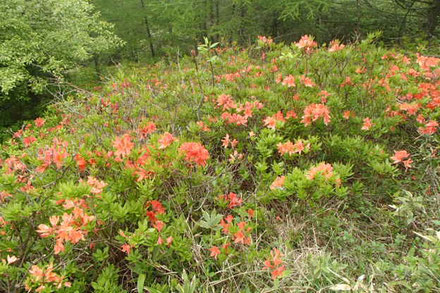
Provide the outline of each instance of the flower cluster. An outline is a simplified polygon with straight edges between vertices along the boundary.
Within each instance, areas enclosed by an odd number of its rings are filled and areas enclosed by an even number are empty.
[[[181,147],[180,146],[179,151],[185,155],[185,160],[190,163],[195,163],[201,166],[205,166],[207,161],[210,157],[209,153],[203,145],[199,143],[193,142],[189,142],[182,144]]]
[[[302,121],[301,121],[305,126],[309,126],[313,122],[317,120],[322,117],[325,125],[327,125],[330,123],[331,119],[330,115],[330,111],[326,105],[322,104],[311,104],[306,107],[304,111],[304,115],[302,117]]]
[[[35,288],[35,292],[41,292],[50,287],[54,285],[56,289],[60,289],[64,286],[65,287],[71,287],[71,283],[65,280],[65,276],[60,276],[54,272],[53,264],[50,264],[47,268],[43,268],[37,265],[33,265],[29,270],[29,274],[30,276],[27,280],[25,284],[25,288],[28,292]]]
[[[70,214],[64,213],[62,217],[56,216],[51,216],[49,219],[51,226],[44,224],[40,224],[37,231],[43,238],[51,236],[55,236],[56,242],[54,248],[55,255],[65,251],[65,243],[68,242],[75,244],[84,239],[88,232],[86,228],[89,223],[93,221],[96,217],[87,215],[84,210],[87,206],[84,200],[61,200],[59,204],[63,204],[64,209],[68,210],[74,208]]]
[[[405,150],[401,150],[397,151],[394,151],[394,155],[391,158],[395,164],[402,163],[405,167],[406,168],[411,168],[411,165],[413,161],[410,157],[412,155]]]
[[[282,277],[285,271],[285,265],[283,265],[282,254],[277,248],[274,248],[271,252],[269,257],[264,263],[264,269],[270,270],[272,279],[274,280],[280,277]]]

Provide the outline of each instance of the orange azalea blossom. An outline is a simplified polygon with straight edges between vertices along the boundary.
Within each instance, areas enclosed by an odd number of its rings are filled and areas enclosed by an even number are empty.
[[[165,223],[162,221],[158,220],[152,225],[156,230],[157,228],[158,232],[161,232],[164,227],[165,227]]]
[[[164,149],[170,145],[175,141],[177,141],[177,140],[171,133],[167,132],[165,132],[159,139],[158,141],[160,145],[159,148],[160,149]]]
[[[85,228],[89,223],[95,219],[95,217],[87,215],[81,207],[83,201],[74,202],[70,200],[66,200],[66,203],[62,206],[66,209],[74,208],[71,214],[64,213],[61,220],[63,221],[58,225],[60,218],[57,216],[51,216],[49,219],[51,226],[40,224],[37,231],[43,238],[55,235],[56,241],[54,249],[55,254],[65,251],[64,242],[78,243],[81,240],[85,240],[85,236],[88,232]]]
[[[138,132],[142,138],[145,138],[150,134],[156,131],[156,127],[155,123],[151,122],[148,122],[147,125],[142,128],[139,129]]]
[[[129,134],[125,134],[121,137],[116,137],[113,143],[113,147],[116,149],[115,156],[119,158],[122,158],[127,156],[130,155],[131,151],[134,147],[134,143],[133,143],[130,135]]]
[[[96,194],[98,194],[102,193],[103,190],[108,184],[103,181],[99,181],[99,180],[92,176],[89,176],[88,179],[87,183],[92,189],[91,188],[91,193]]]
[[[334,174],[332,165],[324,162],[320,162],[317,166],[312,167],[307,173],[306,176],[307,179],[312,180],[314,179],[317,174],[319,174],[323,176],[327,179],[330,179]]]
[[[303,35],[300,40],[296,43],[295,44],[298,48],[303,49],[304,49],[305,53],[309,54],[313,52],[313,49],[317,47],[318,45],[313,39],[313,37],[308,35]]]
[[[302,121],[301,121],[305,126],[309,126],[313,122],[317,120],[321,117],[322,117],[325,125],[327,125],[331,122],[330,112],[327,106],[323,104],[311,104],[306,107],[304,111],[304,115],[302,117]]]
[[[280,143],[277,145],[278,149],[278,152],[282,155],[287,154],[291,155],[297,153],[301,154],[305,149],[309,149],[310,148],[310,144],[308,144],[304,145],[304,142],[302,140],[298,140],[295,144],[289,141],[285,143]]]
[[[238,142],[239,141],[235,139],[234,138],[231,142],[229,134],[225,134],[227,135],[221,140],[222,142],[223,147],[226,148],[227,148],[230,144],[232,148],[235,148],[237,146]]]
[[[209,255],[215,259],[217,259],[218,255],[220,255],[221,251],[220,250],[217,246],[214,246],[212,247],[208,250],[212,253]]]
[[[281,111],[278,111],[277,113],[271,116],[266,117],[263,121],[265,126],[269,128],[274,129],[276,128],[277,122],[284,122],[286,121]]]
[[[247,118],[252,117],[254,109],[262,109],[264,106],[260,101],[256,100],[257,101],[250,102],[248,101],[244,103],[246,104],[241,104],[237,105],[236,111],[239,113],[243,113],[243,117]]]
[[[217,102],[217,106],[223,108],[223,110],[233,109],[237,107],[236,104],[233,99],[230,95],[222,94],[218,97]]]
[[[330,48],[327,50],[330,52],[334,52],[339,51],[345,48],[345,45],[340,43],[340,41],[338,40],[334,40],[330,42]]]
[[[351,115],[352,117],[352,112],[347,110],[348,111],[344,111],[343,116],[344,119],[348,120],[350,117]]]
[[[160,202],[156,200],[152,200],[147,203],[147,207],[151,206],[154,212],[158,214],[165,214],[166,210],[165,209],[161,203],[162,202]]]
[[[146,212],[146,214],[149,219],[153,225],[157,222],[161,222],[157,220],[156,215],[165,214],[166,211],[162,204],[158,201],[156,200],[152,200],[148,202],[147,202],[146,206],[148,209],[151,205],[152,210]],[[159,225],[158,227],[164,223],[161,224],[159,223]]]
[[[294,76],[290,75],[287,76],[283,79],[282,84],[287,86],[288,87],[294,87],[296,86],[295,81],[295,80]]]
[[[230,191],[230,193],[225,195],[221,195],[219,198],[228,202],[228,206],[231,210],[232,209],[236,207],[239,206],[243,203],[243,199],[242,198],[237,196],[238,195]]]
[[[240,230],[233,235],[234,241],[234,243],[239,244],[239,243],[245,245],[250,245],[252,241],[251,237],[246,235],[252,231],[252,228],[247,226],[246,222],[239,222],[237,225],[239,229]]]
[[[432,120],[425,124],[425,127],[419,127],[418,130],[420,134],[432,135],[433,134],[436,132],[439,125],[440,124],[436,121]]]
[[[36,123],[34,124],[38,127],[41,127],[45,124],[46,120],[42,118],[38,117],[40,118],[36,118],[34,122]]]
[[[11,157],[7,159],[4,161],[4,165],[7,167],[6,174],[10,174],[16,172],[22,173],[26,171],[26,165],[22,162],[15,156],[11,156]]]
[[[397,151],[394,151],[394,156],[391,157],[391,159],[395,162],[393,162],[394,164],[403,163],[406,169],[407,168],[411,168],[412,160],[410,157],[412,155],[405,150],[401,150]]]
[[[402,111],[406,111],[408,114],[409,115],[416,115],[418,110],[421,108],[421,105],[417,103],[403,103],[399,105],[400,110]]]
[[[133,246],[126,243],[121,246],[121,251],[125,252],[127,255],[130,254],[131,250],[133,247]]]
[[[258,39],[264,43],[269,45],[273,43],[273,39],[271,37],[259,36],[258,35]]]
[[[371,119],[367,117],[367,119],[366,117],[363,121],[363,125],[361,129],[364,130],[368,130],[374,125],[371,120]]]
[[[313,80],[309,78],[304,75],[303,74],[300,78],[300,79],[304,86],[309,87],[314,87],[317,85],[312,81]]]
[[[417,62],[422,69],[425,70],[429,70],[433,67],[436,67],[440,62],[440,58],[433,57],[429,57],[423,56],[418,53],[417,54]]]
[[[30,291],[33,286],[40,286],[34,291],[39,292],[45,289],[45,284],[51,284],[55,285],[57,289],[61,289],[63,287],[71,287],[71,283],[64,280],[65,276],[60,276],[53,272],[53,265],[51,264],[45,269],[41,268],[37,265],[33,265],[29,270],[30,278],[26,283],[27,290]]]
[[[236,160],[240,160],[243,159],[244,155],[245,154],[240,153],[236,150],[233,150],[235,151],[231,154],[230,155],[228,160],[230,163],[234,163]]]
[[[205,166],[207,161],[210,157],[209,153],[203,145],[199,143],[193,142],[189,142],[182,144],[182,146],[178,149],[181,153],[185,154],[185,160],[190,163],[195,163],[201,166]]]
[[[340,87],[342,87],[354,85],[354,84],[351,79],[351,77],[347,76],[343,83],[341,83]]]
[[[227,112],[224,112],[221,116],[221,117],[226,123],[231,124],[242,125],[246,125],[248,117],[246,115],[242,115],[235,113],[232,114]]]
[[[278,189],[282,189],[284,185],[286,177],[287,176],[278,176],[271,185],[270,188],[272,190]]]
[[[319,94],[319,95],[321,98],[321,103],[323,104],[327,103],[327,98],[332,95],[328,92],[324,90],[322,90]]]
[[[65,160],[69,155],[67,151],[68,142],[64,141],[54,138],[52,147],[44,149],[40,149],[38,153],[38,159],[44,163],[36,169],[37,172],[42,173],[53,163],[55,164],[57,169],[60,169],[63,165]]]
[[[262,269],[266,269],[271,270],[271,275],[273,280],[277,279],[277,278],[282,276],[285,270],[285,267],[281,258],[283,256],[281,252],[276,248],[274,248],[271,252],[271,257],[267,259],[264,263],[264,268]]]
[[[30,136],[23,139],[24,146],[25,145],[27,147],[29,146],[36,141],[38,140],[33,136]]]
[[[75,160],[80,171],[80,172],[84,172],[86,169],[87,165],[87,161],[79,154],[78,153],[75,157]]]

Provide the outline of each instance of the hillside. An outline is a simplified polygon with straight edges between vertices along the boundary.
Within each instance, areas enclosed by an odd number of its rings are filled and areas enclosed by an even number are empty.
[[[0,146],[0,292],[17,292],[150,292],[323,292],[343,290],[362,292],[431,292],[440,290],[439,176],[440,58],[387,50],[373,44],[372,38],[350,46],[334,41],[328,45],[318,45],[310,36],[304,36],[293,44],[278,44],[262,36],[248,49],[205,43],[192,56],[165,60],[154,65],[122,68],[104,84],[91,91],[81,90],[50,106],[45,116],[30,122]]]

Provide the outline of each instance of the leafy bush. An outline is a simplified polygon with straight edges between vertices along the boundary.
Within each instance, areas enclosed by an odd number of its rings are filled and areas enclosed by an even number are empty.
[[[436,221],[436,201],[430,194],[438,192],[439,59],[385,50],[372,44],[373,37],[358,44],[344,45],[336,41],[320,47],[307,35],[295,43],[286,46],[261,37],[256,45],[247,49],[222,47],[208,42],[202,47],[198,56],[187,57],[170,64],[161,63],[122,71],[95,93],[75,95],[51,106],[45,116],[30,122],[2,145],[0,187],[0,288],[4,291],[16,288],[48,292],[128,292],[133,290],[155,292],[290,292],[355,288],[397,292],[438,288],[435,276],[422,268],[431,262],[432,256],[420,250],[420,242],[412,232],[423,233]],[[420,195],[415,206],[407,204],[406,192]],[[399,210],[412,210],[411,219],[403,217]]]
[[[28,119],[33,116],[26,112],[30,111],[38,115],[37,107],[45,96],[48,87],[63,77],[68,71],[100,54],[110,52],[121,45],[122,41],[111,32],[112,25],[100,20],[99,14],[94,11],[94,6],[87,1],[55,0],[42,1],[10,0],[0,2],[0,13],[2,17],[0,21],[0,107],[1,115],[0,126],[8,126],[20,119]],[[52,87],[52,91],[56,90]]]

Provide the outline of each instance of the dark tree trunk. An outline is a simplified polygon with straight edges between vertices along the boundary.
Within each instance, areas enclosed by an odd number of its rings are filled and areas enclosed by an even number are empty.
[[[217,30],[218,30],[220,21],[220,17],[219,4],[219,0],[215,0],[215,25]],[[216,33],[216,39],[217,43],[219,41],[220,37],[219,33]]]
[[[440,16],[440,0],[432,0],[432,3],[431,3],[429,8],[428,9],[426,22],[425,26],[426,28],[426,32],[430,38],[434,37],[435,31],[438,25],[438,21]]]
[[[148,19],[147,15],[145,13],[144,17],[144,21],[146,29],[146,31],[149,43],[151,54],[153,58],[156,56],[152,39],[152,36]],[[145,9],[145,5],[144,0],[139,0],[141,1],[141,5],[143,9]]]

